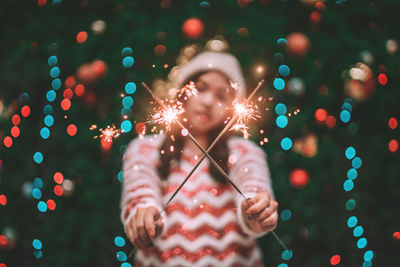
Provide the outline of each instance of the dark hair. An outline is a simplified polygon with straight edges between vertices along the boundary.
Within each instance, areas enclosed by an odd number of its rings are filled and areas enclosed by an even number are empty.
[[[160,175],[162,180],[166,180],[169,175],[171,170],[171,165],[175,163],[179,164],[181,159],[181,152],[183,151],[184,141],[186,137],[182,136],[179,127],[173,124],[169,137],[168,135],[163,142],[160,149],[160,158],[161,160],[158,169]],[[228,160],[229,149],[227,143],[228,138],[229,140],[230,132],[227,132],[216,144],[209,154],[220,166],[228,174]],[[222,183],[226,183],[226,180],[214,166],[211,162],[209,166],[211,175],[215,180]],[[215,140],[218,135],[226,125],[223,122],[221,125],[210,131],[209,135],[208,146],[210,145],[213,140]],[[195,74],[187,80],[184,84],[190,83],[188,81],[196,81],[202,75],[208,71],[204,71]],[[172,146],[174,146],[174,149],[171,153],[170,148]],[[228,82],[229,84],[229,79],[225,76]],[[170,136],[174,136],[173,141]],[[165,153],[161,153],[162,150]],[[203,149],[207,149],[207,147]]]

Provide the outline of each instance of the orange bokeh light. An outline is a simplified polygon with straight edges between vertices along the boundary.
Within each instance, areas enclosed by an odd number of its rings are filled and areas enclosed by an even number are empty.
[[[58,196],[62,196],[63,194],[63,187],[60,185],[56,185],[54,188],[54,193]]]
[[[76,39],[78,43],[83,43],[87,40],[88,36],[87,32],[86,31],[82,31],[80,32],[76,35]]]
[[[390,141],[388,145],[389,151],[393,153],[397,151],[399,146],[398,141],[394,139]]]
[[[20,130],[18,126],[13,126],[15,127],[12,127],[11,131],[11,135],[15,138],[17,138],[20,134]]]
[[[68,88],[64,90],[63,95],[65,99],[71,99],[73,97],[73,93],[72,89]]]
[[[20,116],[18,114],[14,114],[16,115],[13,115],[12,119],[12,123],[16,126],[20,124],[21,120]]]
[[[61,106],[63,110],[67,110],[70,109],[71,105],[71,101],[68,99],[63,99],[61,102]]]
[[[21,113],[23,117],[28,117],[30,114],[30,107],[26,105],[21,108]]]
[[[328,114],[327,116],[327,111],[323,109],[317,109],[315,112],[315,119],[320,122],[324,122],[327,118]]]
[[[72,136],[76,135],[77,131],[77,127],[73,124],[70,124],[67,128],[67,133],[71,136]]]
[[[75,94],[78,96],[82,96],[85,92],[85,86],[82,84],[78,84],[77,86],[76,84],[75,90]]]
[[[47,202],[47,206],[49,209],[50,210],[54,210],[56,208],[56,204],[54,200],[50,199],[48,199]]]
[[[63,182],[64,178],[63,174],[59,172],[56,172],[53,177],[54,181],[59,184],[61,184]]]
[[[11,147],[13,142],[11,137],[10,136],[6,136],[3,141],[5,146],[8,148]]]

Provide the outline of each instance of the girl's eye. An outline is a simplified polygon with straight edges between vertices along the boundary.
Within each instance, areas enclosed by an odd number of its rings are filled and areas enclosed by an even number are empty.
[[[201,85],[199,86],[200,85],[196,86],[198,92],[202,92],[205,91],[206,88],[203,86]]]
[[[225,101],[226,97],[226,95],[221,93],[218,93],[217,96],[218,99],[222,101]]]

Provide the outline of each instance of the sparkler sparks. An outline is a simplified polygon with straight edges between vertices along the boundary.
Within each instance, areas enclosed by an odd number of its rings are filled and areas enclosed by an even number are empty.
[[[150,122],[157,124],[164,124],[168,132],[171,128],[171,125],[178,119],[179,115],[183,114],[185,111],[183,104],[180,100],[181,98],[184,101],[188,99],[188,97],[197,96],[198,92],[194,82],[191,82],[183,87],[179,92],[176,98],[167,100],[165,100],[168,104],[162,106],[154,109],[154,113],[151,117]]]
[[[109,124],[105,129],[100,128],[99,130],[101,133],[100,135],[94,136],[94,139],[100,138],[107,142],[112,142],[115,138],[119,137],[122,131],[121,129],[116,129],[115,125],[110,126]],[[93,125],[88,129],[93,130],[97,129],[97,125]]]
[[[246,124],[251,120],[255,120],[262,117],[259,114],[258,106],[254,104],[252,103],[254,102],[248,103],[245,102],[239,103],[237,98],[233,103],[234,108],[236,113],[238,117],[237,122],[232,126],[230,130],[239,130],[243,133],[245,137],[249,136],[247,129],[249,128]]]

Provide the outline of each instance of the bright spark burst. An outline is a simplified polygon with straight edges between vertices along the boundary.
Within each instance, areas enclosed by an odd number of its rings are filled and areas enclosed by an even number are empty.
[[[195,84],[193,81],[190,81],[189,84],[185,85],[179,92],[177,98],[179,99],[183,96],[184,96],[184,100],[187,100],[188,97],[194,96],[198,96],[198,94],[199,94]]]
[[[249,136],[247,123],[251,120],[256,120],[257,118],[261,118],[257,105],[256,105],[252,103],[244,103],[246,102],[239,103],[237,99],[235,99],[233,103],[234,108],[235,112],[238,116],[237,122],[232,126],[230,130],[238,130],[240,131],[244,134],[245,138]]]
[[[190,97],[199,95],[194,82],[190,81],[190,83],[184,86],[179,92],[175,98],[168,100],[164,100],[169,104],[165,104],[166,108],[160,107],[154,109],[154,113],[151,117],[151,122],[155,123],[164,124],[168,132],[171,128],[171,125],[178,119],[179,115],[183,114],[185,111],[183,104],[180,99],[186,100]]]
[[[100,128],[99,130],[101,134],[93,137],[95,138],[94,139],[100,138],[105,140],[103,141],[112,142],[115,138],[119,137],[122,131],[121,129],[116,129],[115,125],[110,126],[109,124],[105,129]],[[88,129],[93,130],[97,128],[97,125],[93,125]]]

